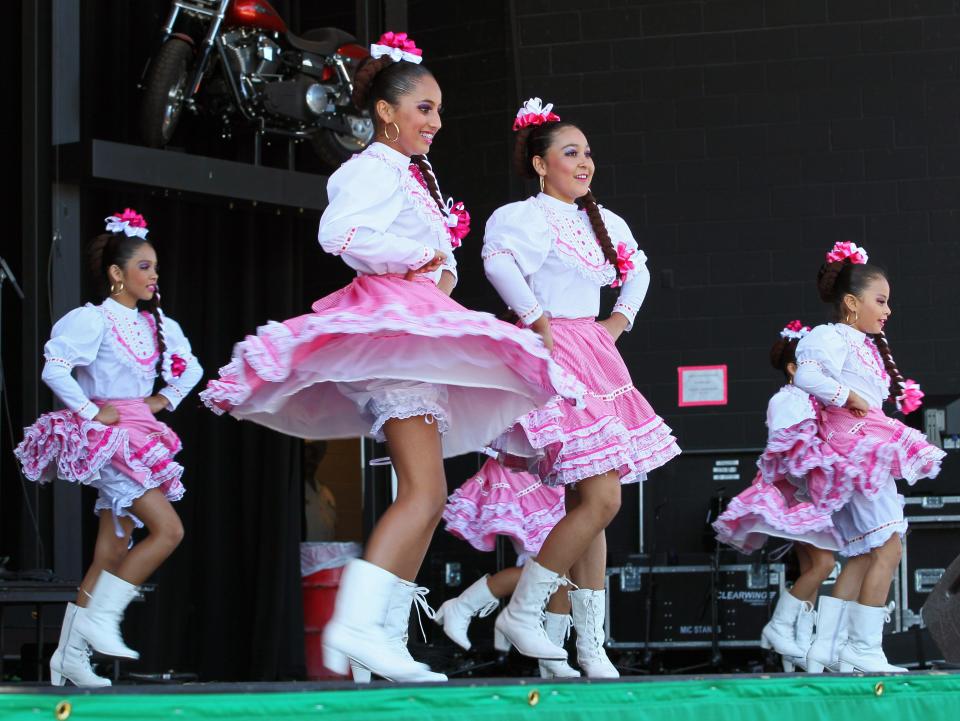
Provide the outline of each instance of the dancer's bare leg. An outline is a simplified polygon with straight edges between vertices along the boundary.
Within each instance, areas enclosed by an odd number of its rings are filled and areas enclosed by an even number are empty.
[[[101,510],[99,514],[99,525],[93,559],[81,583],[77,598],[76,605],[86,607],[100,573],[104,570],[115,574],[121,562],[127,554],[131,535],[134,525],[133,521],[125,516],[118,519],[124,533],[123,537],[117,536],[112,511],[108,510]]]
[[[365,550],[364,559],[408,581],[414,581],[441,517],[446,503],[447,491],[442,458],[441,438],[435,422],[428,424],[423,416],[404,419],[389,419],[384,426],[392,464],[398,479],[397,497],[375,526]]]
[[[565,573],[579,561],[614,517],[620,508],[620,482],[618,473],[610,472],[579,481],[578,490],[579,502],[572,508],[568,508],[566,516],[557,524],[548,536],[537,558],[539,564],[556,573]]]
[[[149,490],[133,502],[131,509],[134,514],[143,521],[149,532],[146,538],[136,544],[124,557],[115,571],[115,575],[131,584],[138,585],[148,580],[153,573],[173,552],[182,540],[184,532],[182,522],[171,504],[159,488]]]

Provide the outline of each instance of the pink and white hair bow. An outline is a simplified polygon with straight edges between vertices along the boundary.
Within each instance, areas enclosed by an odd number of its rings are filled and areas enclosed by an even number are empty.
[[[806,336],[811,330],[811,328],[802,324],[801,320],[794,320],[789,323],[781,330],[780,335],[783,338],[794,340],[799,340]]]
[[[375,59],[386,56],[396,62],[405,61],[420,65],[422,61],[422,50],[417,48],[413,40],[408,37],[406,33],[385,32],[378,41],[370,46],[370,54]]]
[[[630,271],[635,270],[635,265],[632,260],[632,258],[636,251],[622,242],[617,244],[617,267],[619,271],[618,277],[611,283],[611,287],[619,287],[628,278]]]
[[[835,243],[831,251],[827,253],[826,257],[828,262],[841,262],[848,259],[854,264],[866,264],[868,261],[868,255],[866,250],[850,241],[840,241]]]
[[[513,126],[514,131],[533,125],[541,125],[547,122],[551,122],[560,121],[560,117],[552,112],[553,104],[549,103],[544,107],[540,98],[535,97],[527,100],[518,111]]]
[[[463,239],[470,231],[470,215],[462,201],[454,202],[453,197],[447,199],[446,204],[446,221],[451,238],[451,246],[455,249],[460,247]]]
[[[909,414],[918,409],[922,404],[922,399],[925,395],[917,382],[911,379],[907,379],[904,383],[901,395],[897,397],[896,402],[898,410],[905,414]]]
[[[105,217],[106,231],[112,233],[121,232],[125,233],[128,237],[133,237],[146,238],[148,233],[147,224],[143,216],[132,209],[126,208],[123,212],[112,216]]]

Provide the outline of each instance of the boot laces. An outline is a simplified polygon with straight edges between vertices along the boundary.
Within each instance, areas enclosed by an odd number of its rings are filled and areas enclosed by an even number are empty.
[[[436,612],[429,604],[425,598],[429,591],[428,587],[416,586],[413,592],[414,607],[416,607],[418,623],[425,643],[427,638],[421,615],[425,615],[430,621],[436,618]]]
[[[585,640],[595,653],[599,653],[602,648],[602,638],[598,631],[595,621],[598,615],[596,605],[598,599],[594,594],[590,594],[584,599],[584,603],[588,616],[588,627]]]
[[[892,599],[887,605],[882,607],[884,610],[884,622],[888,624],[891,620],[892,615],[896,608],[896,603]]]
[[[494,599],[487,603],[476,612],[477,617],[482,618],[486,617],[490,615],[499,608],[499,599]]]
[[[555,579],[552,580],[549,586],[548,591],[543,600],[540,610],[540,628],[544,636],[546,636],[544,625],[546,618],[546,608],[549,600],[561,586],[571,586],[578,589],[569,579],[559,574]]]

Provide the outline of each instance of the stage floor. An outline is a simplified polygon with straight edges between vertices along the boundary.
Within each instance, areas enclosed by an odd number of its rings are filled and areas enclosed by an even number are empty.
[[[552,721],[614,719],[621,721],[660,719],[675,721],[851,721],[886,717],[900,721],[955,721],[960,707],[960,672],[915,672],[901,675],[807,675],[803,674],[630,677],[612,681],[575,680],[539,682],[535,679],[475,679],[436,684],[394,684],[382,682],[363,686],[348,683],[124,685],[93,691],[30,685],[0,686],[0,717],[5,721],[49,719],[85,721],[104,719],[228,719],[235,721],[262,719],[289,721],[314,718],[365,721],[457,721],[548,718]]]

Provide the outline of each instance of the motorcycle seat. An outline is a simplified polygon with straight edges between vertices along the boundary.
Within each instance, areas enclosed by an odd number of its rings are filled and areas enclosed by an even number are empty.
[[[317,28],[306,32],[302,37],[289,32],[286,35],[287,41],[296,49],[306,52],[323,55],[332,54],[340,47],[346,44],[357,43],[357,39],[349,33],[337,28]]]

